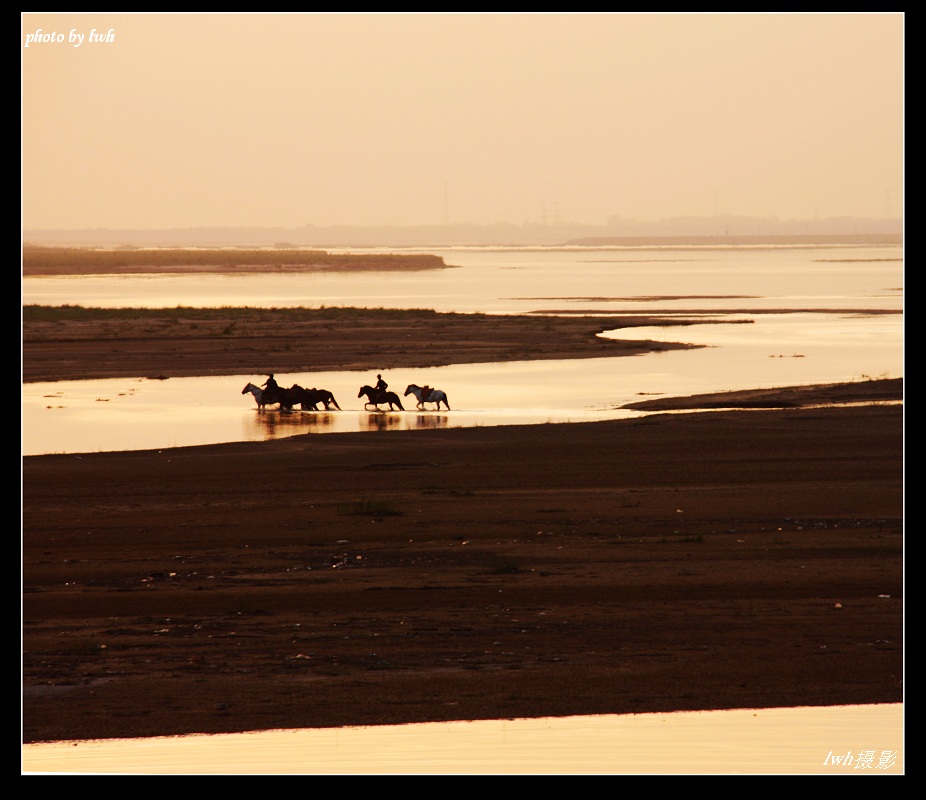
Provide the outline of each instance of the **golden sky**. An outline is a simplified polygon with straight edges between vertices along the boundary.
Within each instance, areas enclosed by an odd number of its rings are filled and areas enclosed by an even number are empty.
[[[611,216],[641,219],[726,214],[794,219],[901,216],[903,208],[904,13],[440,13],[141,13],[22,13],[22,228],[153,228],[205,226],[398,225],[553,221],[602,224]]]

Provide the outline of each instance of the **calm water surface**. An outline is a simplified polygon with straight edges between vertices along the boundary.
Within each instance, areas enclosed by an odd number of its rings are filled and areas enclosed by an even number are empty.
[[[453,412],[366,413],[357,395],[360,385],[375,382],[376,364],[367,372],[324,372],[277,376],[281,384],[328,388],[344,410],[330,413],[258,414],[252,397],[240,393],[246,382],[263,383],[263,375],[240,375],[220,378],[128,379],[30,384],[23,385],[22,451],[25,455],[157,448],[273,438],[297,434],[579,421],[639,416],[619,406],[647,397],[903,376],[903,314],[856,314],[857,310],[900,312],[903,308],[902,248],[796,248],[555,250],[477,249],[437,250],[451,269],[418,273],[339,275],[141,276],[25,279],[23,283],[23,303],[148,307],[195,306],[310,306],[425,307],[445,311],[495,313],[655,313],[699,319],[699,325],[615,331],[607,336],[701,343],[703,349],[620,358],[453,366],[386,373],[391,388],[401,394],[410,382],[443,388],[450,399]]]
[[[593,716],[441,723],[375,727],[272,731],[242,734],[103,741],[62,742],[22,746],[22,769],[29,773],[190,774],[609,774],[662,775],[709,774],[722,775],[795,774],[856,776],[904,774],[903,705],[883,705]]]
[[[895,247],[760,248],[742,247],[723,248],[503,249],[455,248],[422,251],[442,256],[449,269],[401,273],[322,273],[266,275],[156,275],[29,278],[23,281],[23,304],[117,307],[228,306],[287,307],[352,306],[381,308],[428,308],[443,312],[526,313],[539,310],[640,312],[697,309],[727,312],[741,308],[802,310],[822,308],[900,308],[903,283],[903,248]],[[352,249],[348,252],[419,252],[399,249],[379,250]]]

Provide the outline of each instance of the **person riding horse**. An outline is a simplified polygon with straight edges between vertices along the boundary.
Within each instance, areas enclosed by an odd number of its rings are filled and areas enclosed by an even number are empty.
[[[388,386],[387,382],[383,379],[381,374],[377,374],[377,381],[374,387],[378,393],[378,399],[380,399],[380,402],[384,402],[386,393]]]
[[[422,403],[428,401],[430,397],[432,390],[430,386],[426,385],[421,388],[421,393],[420,395]]]
[[[263,399],[265,403],[269,404],[275,402],[274,398],[276,398],[279,392],[279,387],[274,377],[274,373],[268,373],[268,380],[262,385],[264,392]]]

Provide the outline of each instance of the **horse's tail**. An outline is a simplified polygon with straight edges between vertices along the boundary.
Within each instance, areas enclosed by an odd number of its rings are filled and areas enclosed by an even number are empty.
[[[329,395],[330,401],[338,410],[342,410],[338,403],[337,402],[333,394],[329,392]]]

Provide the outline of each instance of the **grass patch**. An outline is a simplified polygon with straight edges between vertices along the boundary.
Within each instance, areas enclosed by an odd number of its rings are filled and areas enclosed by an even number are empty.
[[[275,308],[239,307],[200,308],[181,306],[166,308],[144,308],[138,307],[106,308],[65,305],[58,306],[23,305],[22,310],[22,322],[83,322],[131,320],[196,323],[219,320],[229,322],[228,333],[235,324],[247,322],[323,322],[328,321],[365,323],[373,327],[386,322],[432,324],[442,317],[464,317],[468,321],[484,315],[442,314],[430,309],[394,309],[351,307],[327,307],[315,308],[297,307]]]
[[[333,254],[324,250],[308,249],[186,249],[165,248],[161,249],[110,249],[67,247],[50,247],[27,245],[22,248],[22,274],[57,274],[89,270],[112,271],[131,268],[150,268],[154,270],[175,267],[216,267],[245,270],[249,266],[278,267],[297,267],[338,270],[405,270],[446,268],[442,257],[430,254]]]

